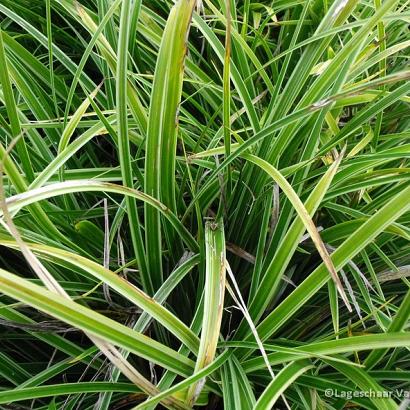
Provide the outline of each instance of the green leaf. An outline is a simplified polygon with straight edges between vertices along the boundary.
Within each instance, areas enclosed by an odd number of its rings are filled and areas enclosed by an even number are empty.
[[[299,376],[314,366],[307,361],[298,361],[296,362],[292,362],[289,364],[277,374],[272,382],[268,385],[259,398],[254,407],[255,410],[265,410],[272,409],[280,396],[287,388],[295,382]]]
[[[204,300],[203,317],[200,344],[199,350],[195,367],[195,374],[212,362],[215,355],[218,342],[223,311],[225,288],[226,275],[225,258],[225,243],[223,221],[207,221],[205,226],[206,268],[205,277]],[[186,400],[190,406],[194,405],[203,386],[202,381],[191,386],[188,392]]]
[[[193,369],[193,362],[169,348],[144,335],[130,329],[125,326],[94,311],[57,294],[8,272],[0,268],[0,290],[4,293],[52,316],[112,344],[125,348],[146,359],[178,373],[186,375]]]
[[[388,226],[410,209],[410,204],[406,199],[410,193],[410,187],[406,187],[389,201],[383,207],[364,223],[347,239],[333,252],[331,257],[336,269],[341,269],[345,264],[362,250]],[[301,307],[327,282],[328,278],[326,275],[327,271],[324,265],[322,264],[310,274],[308,278],[262,321],[257,330],[263,340],[275,333],[286,321],[292,315]]]
[[[184,68],[184,59],[187,52],[187,38],[193,10],[195,4],[195,0],[178,0],[171,10],[163,34],[156,64],[151,96],[148,120],[146,146],[144,191],[149,195],[160,200],[174,212],[176,212],[175,187],[175,162],[177,138],[178,115],[179,105],[181,98]],[[145,206],[145,220],[150,229],[150,233],[146,233],[147,262],[151,273],[152,289],[158,289],[162,280],[161,231],[159,213],[151,207]]]

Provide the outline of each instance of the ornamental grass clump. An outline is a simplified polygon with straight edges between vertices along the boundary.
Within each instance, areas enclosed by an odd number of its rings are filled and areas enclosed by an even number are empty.
[[[303,409],[406,409],[410,404],[410,281],[410,130],[409,7],[406,1],[313,0],[295,1],[149,0],[0,0],[0,409],[68,410],[185,409],[199,408],[236,410]]]

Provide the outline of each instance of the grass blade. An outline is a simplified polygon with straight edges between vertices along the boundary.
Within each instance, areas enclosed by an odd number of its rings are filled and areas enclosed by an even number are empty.
[[[204,306],[202,327],[200,345],[195,368],[195,374],[212,362],[215,356],[222,318],[224,299],[226,274],[225,257],[225,243],[223,223],[220,219],[219,221],[207,221],[205,227],[206,265],[204,297]],[[186,400],[190,406],[194,405],[203,386],[205,380],[203,380],[191,386],[188,392]]]

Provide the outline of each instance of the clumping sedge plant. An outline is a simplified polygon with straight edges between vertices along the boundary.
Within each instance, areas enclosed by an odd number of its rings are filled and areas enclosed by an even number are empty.
[[[0,408],[48,410],[190,409],[195,408],[238,410],[299,409],[406,409],[410,404],[410,135],[409,2],[404,0],[174,0],[0,0]]]

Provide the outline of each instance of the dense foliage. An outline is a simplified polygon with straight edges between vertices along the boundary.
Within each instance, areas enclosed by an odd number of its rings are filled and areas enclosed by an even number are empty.
[[[203,0],[154,1],[150,0],[0,0],[0,407],[6,409],[188,409],[198,405],[211,409],[406,409],[410,402],[410,326],[410,165],[410,72],[408,64],[410,8],[405,0],[274,0]]]

